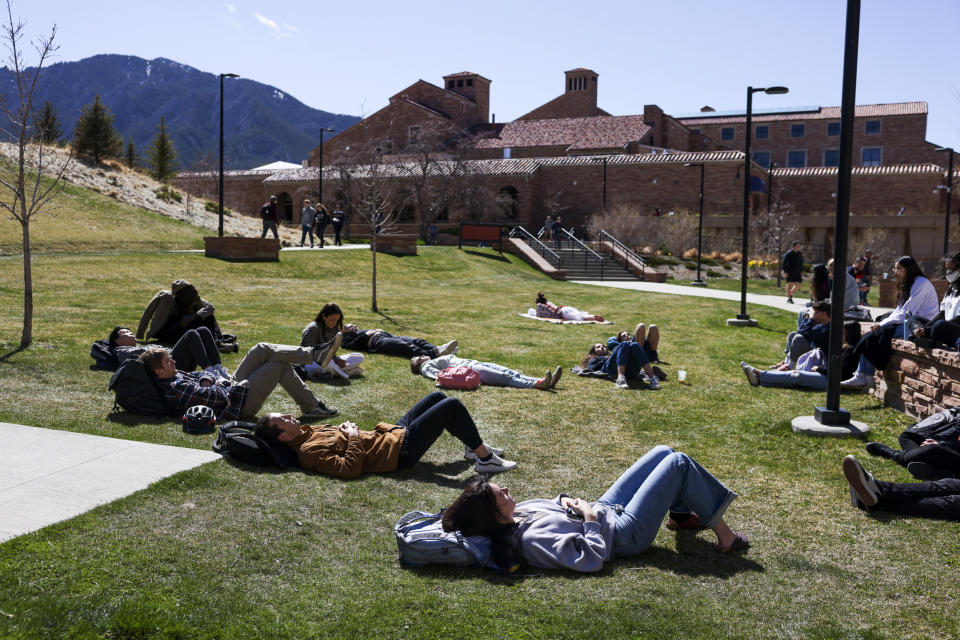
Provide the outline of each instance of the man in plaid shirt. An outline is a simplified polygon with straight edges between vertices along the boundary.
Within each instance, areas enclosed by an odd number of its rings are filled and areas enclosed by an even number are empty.
[[[181,413],[196,405],[208,405],[221,421],[241,418],[245,419],[254,418],[278,383],[297,402],[305,418],[324,418],[336,415],[338,410],[329,408],[314,395],[295,372],[292,365],[316,363],[323,367],[332,359],[341,341],[341,335],[337,334],[329,347],[312,349],[260,342],[250,349],[230,380],[210,371],[186,372],[177,370],[175,361],[164,347],[150,348],[140,356],[144,365],[154,373],[169,405]]]

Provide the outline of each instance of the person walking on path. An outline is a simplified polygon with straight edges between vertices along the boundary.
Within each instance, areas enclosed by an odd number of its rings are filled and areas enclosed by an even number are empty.
[[[341,240],[341,231],[343,227],[345,219],[343,211],[338,207],[331,216],[330,220],[334,229],[335,237],[334,244],[337,246],[342,246],[343,244]]]
[[[303,247],[305,238],[309,233],[310,241],[310,247],[314,248],[314,226],[316,221],[317,211],[311,204],[310,199],[305,199],[303,208],[301,214],[301,224],[302,232],[300,246]]]
[[[260,216],[262,220],[262,231],[261,238],[265,238],[268,231],[272,231],[275,239],[279,240],[278,230],[279,216],[279,209],[277,195],[271,195],[269,201],[262,206],[260,210]]]
[[[796,241],[792,244],[792,248],[784,254],[781,263],[781,268],[786,280],[786,288],[785,290],[788,303],[793,303],[793,295],[800,288],[802,281],[803,258],[800,248],[800,243]]]

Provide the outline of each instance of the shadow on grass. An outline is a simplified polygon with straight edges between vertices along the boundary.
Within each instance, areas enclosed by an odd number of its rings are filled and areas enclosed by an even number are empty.
[[[440,464],[420,461],[410,468],[394,472],[402,477],[457,490],[462,490],[464,486],[464,480],[458,477],[472,467],[472,463],[464,459],[460,459]]]
[[[508,258],[501,254],[496,255],[488,253],[484,253],[479,251],[467,249],[463,249],[463,252],[468,254],[508,263],[510,262]]]
[[[173,424],[180,425],[180,421],[170,417],[157,417],[135,414],[124,411],[112,412],[106,416],[106,420],[113,423],[129,426],[136,426],[148,424],[150,425]]]
[[[21,345],[16,348],[0,356],[0,362],[8,360],[11,357],[22,351],[24,351],[28,346]]]

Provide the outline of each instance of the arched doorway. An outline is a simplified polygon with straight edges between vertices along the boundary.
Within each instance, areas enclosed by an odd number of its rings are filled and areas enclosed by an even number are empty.
[[[516,219],[519,211],[519,191],[513,187],[508,185],[500,188],[497,195],[496,200],[497,204],[501,210],[504,217],[510,220]]]
[[[279,213],[280,222],[293,222],[293,200],[289,193],[285,192],[276,193],[278,199]]]

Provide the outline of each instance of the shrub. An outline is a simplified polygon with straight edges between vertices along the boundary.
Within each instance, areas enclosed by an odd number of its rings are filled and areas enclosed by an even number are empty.
[[[204,209],[208,212],[214,213],[218,213],[219,209],[218,203],[210,201],[205,201],[204,205]]]
[[[171,189],[166,185],[162,185],[160,188],[154,191],[155,196],[159,199],[167,202],[174,201],[179,203],[182,202],[182,195],[175,190]]]

